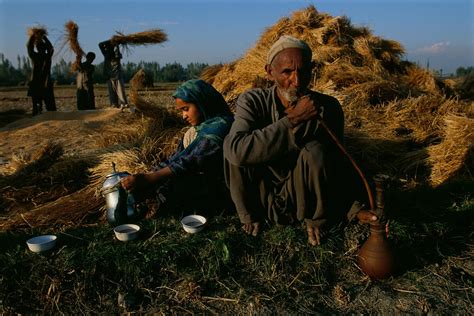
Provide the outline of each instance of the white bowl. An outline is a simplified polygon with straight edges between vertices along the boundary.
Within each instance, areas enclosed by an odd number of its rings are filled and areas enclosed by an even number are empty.
[[[26,242],[29,249],[33,252],[38,253],[43,252],[49,250],[55,246],[57,238],[57,236],[53,235],[43,235],[41,236],[33,237]]]
[[[182,218],[181,222],[184,230],[189,233],[196,233],[202,230],[207,222],[206,218],[200,215],[189,215]]]
[[[138,233],[140,229],[140,226],[133,224],[124,224],[114,228],[114,232],[117,239],[121,241],[128,241],[136,239],[138,237]]]

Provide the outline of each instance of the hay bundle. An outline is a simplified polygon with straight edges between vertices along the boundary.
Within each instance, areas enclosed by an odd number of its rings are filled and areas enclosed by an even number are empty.
[[[411,66],[407,68],[406,74],[403,78],[407,83],[410,87],[414,88],[414,92],[422,92],[436,94],[440,92],[438,88],[439,86],[436,80],[432,74],[427,70],[419,68],[420,67]]]
[[[143,68],[140,68],[134,75],[130,81],[130,84],[134,90],[141,90],[147,88],[153,87],[153,79],[145,72]]]
[[[220,72],[223,66],[223,64],[215,64],[217,65],[212,65],[207,67],[201,72],[200,77],[203,80],[212,85],[216,75]]]
[[[86,54],[85,53],[81,47],[78,41],[78,32],[79,28],[77,24],[74,22],[70,20],[70,21],[66,22],[65,26],[66,32],[65,42],[70,44],[69,45],[70,48],[78,58],[79,59]]]
[[[101,186],[107,175],[111,173],[112,169],[112,162],[115,163],[117,170],[122,172],[126,171],[132,174],[146,172],[150,171],[152,167],[165,160],[176,150],[180,140],[184,134],[185,129],[177,127],[173,128],[168,128],[161,130],[155,127],[160,124],[155,120],[150,122],[148,130],[152,136],[146,136],[139,147],[128,148],[119,146],[111,148],[109,152],[105,152],[98,157],[100,163],[89,169],[91,182],[91,187],[95,188],[97,194],[99,193]]]
[[[466,117],[454,115],[447,115],[444,120],[445,124],[445,135],[443,140],[440,144],[428,147],[428,151],[429,157],[427,158],[428,162],[432,167],[430,178],[432,185],[436,186],[443,183],[458,173],[460,173],[463,168],[467,168],[467,173],[472,179],[472,169],[474,141],[474,119]]]
[[[41,26],[37,26],[35,27],[31,27],[27,29],[27,31],[28,37],[33,38],[34,38],[34,40],[35,44],[41,41],[42,41],[43,37],[48,35],[46,28],[47,27]]]
[[[156,44],[164,42],[167,40],[167,34],[160,29],[153,29],[145,31],[126,35],[117,31],[117,35],[112,36],[110,40],[113,45],[145,45]]]
[[[459,104],[455,99],[451,99],[444,96],[432,95],[423,95],[415,98],[409,98],[400,100],[396,100],[386,105],[385,112],[385,117],[383,121],[387,126],[388,130],[394,131],[398,128],[403,127],[410,130],[410,135],[413,140],[420,143],[428,143],[442,137],[443,122],[446,115],[450,113],[454,114],[459,112]]]
[[[95,196],[93,191],[89,186],[71,194],[63,196],[54,201],[41,205],[27,212],[21,213],[17,213],[0,224],[0,231],[7,231],[13,229],[26,228],[49,227],[47,228],[76,227],[88,223],[95,223],[99,215],[100,207],[104,204],[103,200]]]
[[[78,34],[79,28],[77,24],[71,20],[65,23],[65,33],[63,46],[66,46],[67,44],[76,56],[76,61],[72,64],[71,69],[73,71],[77,71],[77,70],[82,58],[85,54],[78,41]]]

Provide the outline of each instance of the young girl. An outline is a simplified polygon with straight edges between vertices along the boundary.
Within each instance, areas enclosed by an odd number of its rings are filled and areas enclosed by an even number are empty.
[[[186,208],[190,211],[198,209],[202,212],[213,210],[217,205],[216,200],[220,197],[218,192],[225,188],[223,180],[223,153],[222,148],[223,140],[229,131],[233,120],[233,116],[222,95],[209,84],[202,80],[189,80],[177,88],[173,96],[176,103],[176,108],[191,127],[185,134],[175,153],[152,172],[132,175],[122,179],[122,187],[130,192],[138,194],[155,189],[159,209],[164,206],[176,208]]]

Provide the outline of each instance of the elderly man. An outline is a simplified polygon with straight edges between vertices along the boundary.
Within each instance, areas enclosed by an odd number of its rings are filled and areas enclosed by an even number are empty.
[[[242,94],[237,101],[234,123],[224,143],[225,169],[226,181],[241,222],[243,230],[248,234],[256,236],[263,220],[268,219],[278,224],[290,224],[297,221],[304,222],[310,245],[319,245],[325,226],[342,218],[344,213],[350,207],[350,199],[343,196],[343,187],[347,164],[334,142],[319,122],[322,120],[342,143],[344,121],[342,107],[335,98],[308,89],[312,74],[312,51],[306,42],[290,36],[281,36],[269,50],[265,69],[270,79],[274,81],[274,86],[266,89],[252,89]]]

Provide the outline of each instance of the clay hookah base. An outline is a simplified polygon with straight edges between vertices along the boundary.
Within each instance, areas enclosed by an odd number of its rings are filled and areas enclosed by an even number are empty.
[[[359,251],[358,256],[358,263],[362,270],[370,277],[374,279],[384,279],[392,275],[394,268],[394,260],[391,248],[385,234],[384,226],[380,225],[371,225],[370,230],[370,235]]]

